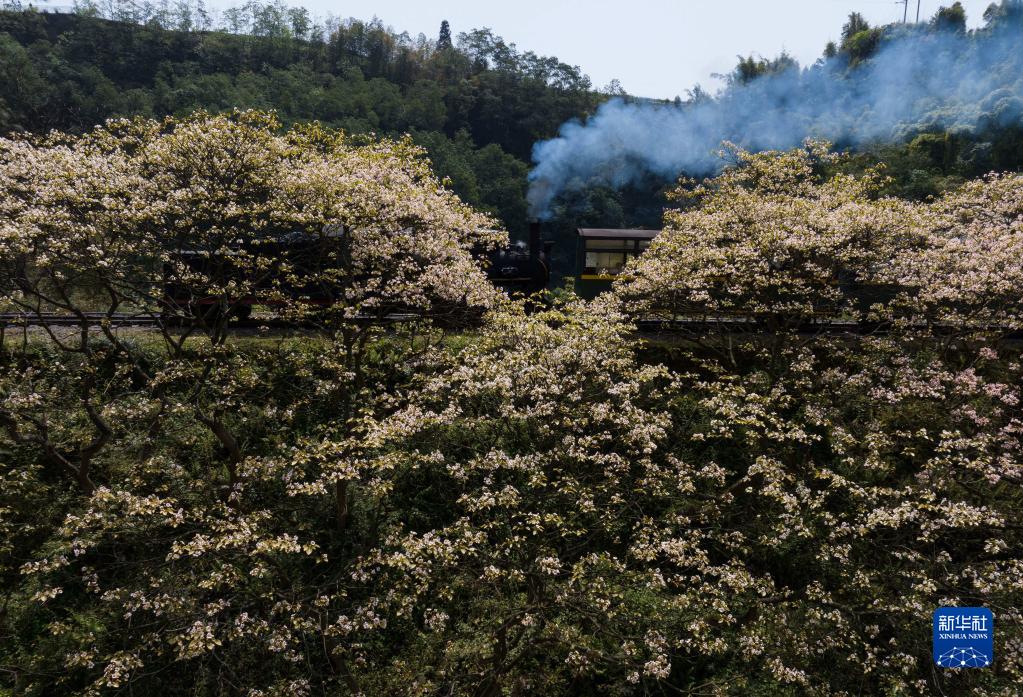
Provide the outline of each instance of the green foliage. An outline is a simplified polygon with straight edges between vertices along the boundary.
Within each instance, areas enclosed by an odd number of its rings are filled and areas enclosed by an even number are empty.
[[[961,2],[957,1],[952,5],[947,7],[941,6],[931,21],[932,26],[939,31],[966,32],[966,12]]]
[[[852,12],[848,17],[847,22],[842,26],[841,36],[844,43],[849,40],[854,36],[870,29],[870,25],[860,13],[856,12]]]
[[[443,20],[441,24],[437,44],[437,50],[449,50],[453,47],[450,26],[448,20]]]
[[[798,70],[798,62],[784,51],[779,56],[773,59],[755,58],[751,55],[747,57],[739,56],[737,65],[732,72],[724,76],[727,84],[732,87],[745,85],[760,77],[779,74],[792,69]]]
[[[991,3],[985,11],[983,16],[988,29],[1008,29],[1013,28],[1018,29],[1023,27],[1023,0],[1002,0]]]
[[[843,38],[841,49],[842,54],[846,56],[850,64],[854,66],[870,58],[878,49],[884,32],[883,28],[867,28]]]
[[[447,22],[438,42],[396,33],[377,20],[318,23],[305,10],[255,2],[224,12],[224,27],[213,29],[202,7],[183,3],[171,14],[148,15],[139,7],[124,15],[84,11],[76,15],[0,11],[0,72],[14,77],[0,84],[0,134],[20,129],[41,133],[53,128],[82,132],[110,117],[184,115],[201,108],[213,112],[237,108],[274,109],[285,123],[314,120],[354,133],[398,134],[416,131],[422,144],[429,143],[438,174],[463,185],[459,192],[468,202],[496,213],[516,234],[525,235],[525,171],[534,141],[553,136],[564,121],[588,113],[602,98],[578,69],[551,58],[520,51],[486,29],[459,35],[456,47]],[[474,178],[480,186],[465,183]]]
[[[429,153],[437,171],[444,172],[452,188],[463,200],[476,202],[478,208],[497,215],[511,229],[518,230],[525,229],[527,222],[527,208],[525,199],[527,166],[504,151],[496,144],[476,148],[467,130],[460,130],[452,139],[435,132],[415,132],[413,138],[416,143],[424,147]]]

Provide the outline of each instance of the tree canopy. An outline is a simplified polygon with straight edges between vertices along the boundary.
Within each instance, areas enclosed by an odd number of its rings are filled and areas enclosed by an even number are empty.
[[[927,203],[885,197],[881,171],[848,175],[824,145],[754,155],[734,149],[735,167],[702,185],[676,188],[692,205],[665,217],[665,231],[608,294],[588,304],[569,299],[532,313],[487,292],[469,253],[486,221],[440,188],[409,141],[362,144],[313,126],[282,131],[266,114],[244,113],[164,121],[119,121],[81,136],[0,141],[1,298],[32,310],[51,302],[73,313],[99,298],[141,303],[149,257],[183,234],[201,242],[244,233],[261,240],[277,223],[345,245],[323,225],[340,220],[373,249],[321,269],[348,290],[331,313],[310,312],[298,297],[282,301],[274,316],[311,320],[303,334],[236,335],[219,322],[126,333],[107,322],[5,341],[0,348],[1,661],[9,688],[25,693],[141,694],[640,694],[697,691],[754,694],[1015,694],[1021,678],[1021,498],[1020,352],[1003,331],[1023,325],[1019,293],[1023,179],[993,175]],[[997,613],[996,661],[985,671],[935,671],[929,652],[933,608],[981,605]],[[412,302],[463,300],[487,310],[478,332],[448,335],[430,317],[389,328],[358,321],[393,289]],[[630,318],[672,312],[725,314],[757,324],[757,331],[708,333],[670,342],[636,341]],[[816,311],[836,319],[859,311],[887,322],[884,333],[798,331],[793,322]],[[251,290],[270,303],[274,288],[222,288],[249,279],[238,272],[229,279],[199,273],[190,282],[228,297]],[[842,295],[856,283],[899,282],[862,308]],[[259,272],[261,256],[251,250],[239,268]],[[434,292],[408,287],[414,277]]]

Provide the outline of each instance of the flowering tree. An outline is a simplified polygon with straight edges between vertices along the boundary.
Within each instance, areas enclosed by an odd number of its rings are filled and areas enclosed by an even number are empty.
[[[244,636],[278,657],[281,646],[276,617],[308,623],[313,599],[302,596],[288,612],[272,590],[282,584],[282,567],[257,561],[262,557],[307,559],[318,542],[291,529],[294,513],[270,505],[283,483],[258,484],[262,458],[290,446],[357,431],[360,420],[387,404],[389,390],[406,380],[438,313],[480,312],[494,304],[496,297],[473,253],[502,239],[493,222],[465,207],[434,178],[418,150],[405,141],[355,145],[342,135],[311,126],[282,133],[271,115],[246,112],[175,120],[112,122],[84,136],[0,142],[0,292],[6,306],[43,318],[49,311],[78,318],[71,332],[43,325],[47,342],[32,341],[27,329],[21,350],[3,350],[0,401],[5,477],[11,492],[32,490],[4,509],[5,525],[14,530],[38,514],[26,502],[48,499],[48,518],[34,526],[39,537],[53,536],[55,554],[19,569],[24,548],[4,564],[14,603],[45,603],[25,616],[46,624],[60,648],[19,664],[17,673],[33,685],[63,685],[66,690],[118,688],[171,661],[201,657],[219,666],[212,646],[238,647],[236,656],[256,656],[251,646],[206,637],[213,607],[221,607]],[[276,339],[251,346],[229,333],[230,312],[244,301],[264,304],[278,319],[301,321],[307,340]],[[327,500],[332,548],[347,546],[344,535],[357,499],[352,480],[338,478],[311,506],[318,521]],[[378,320],[400,308],[425,318],[384,334]],[[127,333],[117,325],[125,313],[152,319],[156,331]],[[27,572],[57,575],[31,590],[16,579]],[[221,687],[236,680],[217,668],[208,680]],[[252,685],[276,685],[275,672],[255,676]],[[263,578],[268,582],[238,589],[238,578]],[[165,574],[147,565],[155,556],[166,559]],[[314,295],[329,302],[322,311],[306,300]],[[327,671],[340,674],[331,654]],[[197,303],[177,303],[182,292]],[[121,562],[105,556],[118,548]]]
[[[737,165],[713,180],[695,187],[681,186],[673,196],[687,204],[665,214],[665,230],[619,284],[619,292],[634,312],[672,317],[728,317],[769,323],[771,329],[786,330],[818,316],[855,315],[862,310],[853,292],[855,283],[872,280],[877,270],[898,249],[904,249],[918,214],[912,203],[876,197],[884,178],[872,171],[859,178],[845,175],[826,176],[838,157],[828,153],[825,145],[810,143],[806,149],[757,155],[734,150]]]
[[[494,227],[440,187],[415,149],[406,142],[353,147],[341,135],[310,127],[280,134],[272,116],[249,112],[226,116],[197,115],[186,120],[113,122],[79,139],[56,135],[42,141],[0,141],[2,293],[7,304],[40,317],[50,311],[78,318],[78,331],[66,338],[43,325],[56,345],[91,362],[116,361],[123,367],[118,376],[146,384],[161,415],[174,406],[166,385],[174,383],[196,407],[193,412],[225,446],[232,471],[243,456],[225,418],[244,399],[233,386],[240,371],[225,346],[229,311],[242,300],[270,303],[283,318],[309,319],[312,310],[303,299],[311,289],[330,303],[325,330],[337,340],[349,372],[361,379],[357,363],[375,329],[371,321],[400,307],[428,313],[431,308],[488,307],[495,295],[470,254],[472,246],[496,242],[500,236],[478,231]],[[99,401],[124,397],[125,390],[97,386],[95,370],[86,369],[75,386],[92,431],[72,445],[55,438],[39,413],[45,409],[31,371],[25,371],[24,400],[10,400],[0,415],[10,437],[21,444],[35,443],[91,493],[90,461],[113,434]],[[157,319],[171,361],[162,371],[151,371],[113,326],[124,312]],[[163,296],[168,285],[220,312],[208,312]],[[305,248],[302,264],[281,255],[281,234]],[[197,320],[187,332],[171,332],[169,320],[183,311]],[[197,329],[204,340],[188,343]],[[102,348],[92,330],[98,326]]]
[[[933,323],[945,323],[969,332],[988,329],[997,333],[1018,330],[1023,322],[1023,295],[1019,292],[1023,281],[1023,231],[1019,222],[1023,216],[1023,184],[1019,175],[992,175],[984,179],[972,181],[925,207],[928,225],[918,233],[917,253],[894,255],[883,271],[889,282],[912,290],[900,311]]]
[[[1018,257],[1023,179],[1007,175],[975,182],[933,203],[913,204],[879,197],[877,173],[861,179],[828,173],[835,159],[814,147],[786,153],[738,154],[738,166],[692,192],[697,205],[667,214],[665,231],[616,287],[619,300],[630,312],[737,318],[761,334],[712,333],[677,357],[693,372],[692,393],[705,420],[682,438],[694,444],[688,460],[720,462],[730,494],[719,518],[741,543],[732,548],[755,577],[767,574],[776,592],[747,618],[745,635],[729,647],[765,669],[772,680],[828,695],[858,691],[1011,693],[1020,671],[1018,597],[1023,588],[1011,580],[1017,566],[1019,498],[1015,489],[1021,444],[1017,408],[1020,379],[1018,350],[1000,338],[1019,323]],[[933,672],[929,655],[929,612],[942,605],[987,605],[1001,616],[1000,668],[977,676]],[[805,324],[815,320],[884,320],[880,335],[863,335],[863,324],[851,324],[846,335],[816,333]],[[861,687],[828,666],[850,666]],[[755,670],[743,678],[751,686],[758,680]]]
[[[765,671],[745,676],[754,685],[761,678],[821,695],[866,692],[1011,694],[1020,674],[1018,603],[1023,587],[1014,581],[1020,538],[1015,523],[1021,499],[1011,482],[1018,476],[1020,443],[1017,412],[1019,365],[990,347],[943,356],[939,342],[888,336],[856,340],[828,338],[803,347],[787,348],[770,364],[749,351],[740,370],[719,371],[697,382],[695,395],[705,419],[687,439],[694,444],[688,458],[720,462],[731,494],[719,520],[740,542],[732,553],[745,557],[750,574],[768,574],[776,590],[747,620],[745,635],[737,644],[745,661]],[[998,668],[977,675],[933,671],[930,656],[930,614],[935,608],[949,605],[990,606],[999,617]]]
[[[811,142],[803,149],[754,155],[733,148],[736,165],[714,179],[694,187],[680,186],[673,195],[686,204],[665,214],[665,230],[619,282],[618,292],[629,312],[643,316],[699,318],[730,318],[776,332],[791,331],[811,321],[884,319],[916,325],[941,323],[973,331],[993,325],[1013,331],[1018,325],[1021,239],[1019,230],[1021,183],[1019,176],[995,176],[972,182],[932,203],[922,204],[880,196],[885,180],[880,169],[858,177],[834,172],[843,158],[827,151],[827,145]]]
[[[363,557],[354,576],[375,590],[354,616],[382,616],[407,638],[390,661],[364,656],[373,692],[509,694],[590,692],[603,686],[616,693],[654,685],[670,676],[681,629],[694,621],[704,634],[726,623],[727,607],[740,608],[771,589],[745,572],[739,560],[711,559],[706,543],[717,510],[710,497],[694,497],[696,489],[717,490],[722,470],[712,463],[687,462],[675,457],[671,443],[673,384],[664,369],[637,365],[621,319],[603,311],[568,307],[545,315],[500,317],[450,368],[428,382],[408,407],[381,422],[371,437],[383,451],[371,463],[387,483],[382,503],[389,515],[380,546]],[[359,637],[359,624],[346,615],[338,632]]]

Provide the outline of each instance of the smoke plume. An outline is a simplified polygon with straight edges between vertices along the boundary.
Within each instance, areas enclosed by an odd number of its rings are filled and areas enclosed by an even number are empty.
[[[801,70],[797,68],[728,87],[715,98],[675,104],[635,103],[616,98],[602,105],[586,122],[571,121],[563,125],[557,137],[534,146],[529,198],[533,215],[549,218],[551,205],[559,193],[600,183],[618,188],[652,173],[669,181],[681,175],[702,176],[714,173],[723,165],[718,155],[722,141],[731,141],[750,151],[792,148],[809,137],[828,139],[840,147],[856,147],[879,142],[901,142],[923,132],[945,131],[974,133],[994,127],[1023,126],[1023,32],[1016,28],[991,28],[966,34],[915,26],[888,28],[878,51],[869,59],[852,68],[843,54]]]

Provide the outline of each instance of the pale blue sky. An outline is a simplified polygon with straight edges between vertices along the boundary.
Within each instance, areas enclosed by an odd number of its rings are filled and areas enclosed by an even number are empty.
[[[717,86],[710,73],[729,71],[735,64],[735,55],[752,53],[770,57],[785,49],[805,65],[817,59],[829,39],[837,39],[846,15],[856,9],[873,23],[886,23],[902,18],[902,3],[889,0],[515,0],[489,3],[479,0],[291,0],[289,4],[303,5],[315,13],[368,19],[376,15],[396,30],[435,36],[443,18],[450,21],[454,33],[487,26],[521,49],[558,57],[566,63],[579,65],[599,88],[617,77],[628,92],[642,96],[671,98],[700,82],[706,89]],[[991,0],[964,0],[970,26],[977,26]],[[951,5],[952,0],[921,0],[921,19],[931,16],[941,4]],[[916,0],[910,0],[910,21],[916,12]]]

